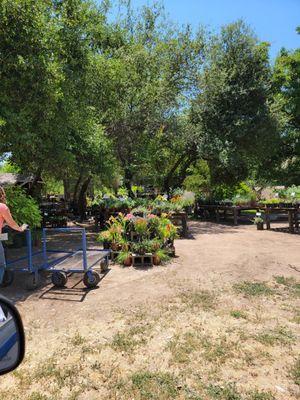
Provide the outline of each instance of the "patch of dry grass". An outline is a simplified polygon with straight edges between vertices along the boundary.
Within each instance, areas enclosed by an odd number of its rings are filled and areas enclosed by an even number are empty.
[[[270,346],[268,345],[273,346],[277,344],[280,345],[289,345],[295,343],[296,338],[294,334],[284,326],[279,326],[274,329],[266,330],[262,331],[255,335],[254,334],[254,339],[265,345]]]
[[[202,309],[205,311],[210,311],[215,309],[216,305],[216,294],[210,291],[201,289],[192,289],[194,290],[190,290],[182,291],[179,295],[179,296],[183,304],[188,308],[194,310],[198,309]]]
[[[246,297],[263,296],[268,296],[276,293],[275,292],[272,288],[271,288],[264,282],[253,282],[245,281],[243,282],[234,284],[233,287],[236,293],[242,294],[246,296]]]
[[[94,334],[85,336],[83,330],[67,333],[70,340],[58,341],[62,336],[58,331],[57,344],[44,360],[36,362],[33,355],[12,375],[12,388],[4,388],[1,394],[7,400],[21,399],[26,400],[85,400],[90,398],[103,400],[276,400],[276,393],[272,393],[277,381],[282,381],[285,388],[292,388],[293,392],[286,392],[286,400],[292,400],[295,392],[295,386],[299,385],[299,361],[296,346],[296,325],[289,320],[296,311],[296,297],[289,294],[295,293],[295,280],[279,280],[275,289],[270,282],[252,286],[254,282],[237,284],[234,291],[224,291],[222,287],[215,291],[202,290],[185,281],[185,289],[177,290],[175,296],[134,309],[118,311],[104,339],[98,341]],[[256,388],[255,371],[268,371],[265,377],[265,384]],[[278,291],[288,291],[288,296],[269,296]],[[288,313],[283,312],[283,305],[289,309]],[[264,372],[258,372],[262,381]],[[282,368],[278,369],[278,358]],[[87,331],[93,331],[95,324]],[[255,297],[255,302],[247,300]],[[243,311],[247,302],[247,312]],[[247,298],[240,299],[243,293]],[[89,395],[92,390],[95,397]],[[292,364],[293,356],[296,361]]]
[[[295,362],[291,368],[290,371],[290,375],[296,385],[300,386],[300,356]]]

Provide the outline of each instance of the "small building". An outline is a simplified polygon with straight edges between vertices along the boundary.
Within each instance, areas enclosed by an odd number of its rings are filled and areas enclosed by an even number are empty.
[[[29,175],[14,173],[0,173],[0,186],[18,185],[19,186],[23,188],[27,191],[31,189],[33,184],[38,182],[35,182],[35,178],[33,175]],[[41,183],[43,182],[39,182],[37,183]]]

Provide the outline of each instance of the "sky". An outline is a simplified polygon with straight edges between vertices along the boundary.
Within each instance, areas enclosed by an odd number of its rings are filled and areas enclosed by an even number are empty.
[[[274,60],[280,49],[284,47],[291,50],[300,47],[300,36],[296,32],[296,27],[300,25],[300,0],[162,0],[165,6],[165,10],[172,20],[181,24],[190,23],[195,29],[201,24],[213,30],[217,30],[223,25],[237,20],[242,18],[247,23],[251,26],[260,40],[269,42],[271,46],[270,49],[270,57]],[[145,0],[131,0],[131,3],[134,8],[153,3],[153,1]]]

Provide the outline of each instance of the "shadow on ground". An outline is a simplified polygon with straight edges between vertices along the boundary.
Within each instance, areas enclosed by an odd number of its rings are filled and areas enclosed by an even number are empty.
[[[185,239],[191,239],[195,240],[197,235],[205,234],[214,235],[219,234],[238,233],[238,229],[240,228],[229,223],[222,223],[206,222],[202,222],[199,225],[199,221],[191,221],[189,222],[189,226],[188,237]]]
[[[26,301],[30,297],[47,300],[53,300],[77,302],[83,302],[88,294],[90,292],[99,288],[100,283],[110,271],[109,268],[105,273],[101,274],[99,285],[95,288],[86,288],[83,283],[82,274],[69,274],[67,286],[60,288],[54,287],[51,281],[51,274],[46,271],[40,273],[41,282],[39,286],[36,290],[29,291],[24,288],[23,281],[25,274],[21,273],[17,274],[13,283],[11,286],[5,288],[1,288],[1,293],[15,303]]]

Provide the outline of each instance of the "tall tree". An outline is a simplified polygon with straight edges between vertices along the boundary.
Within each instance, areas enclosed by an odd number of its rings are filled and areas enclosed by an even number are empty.
[[[275,62],[273,78],[273,88],[275,101],[279,104],[282,114],[282,122],[281,143],[280,148],[277,154],[277,161],[274,173],[277,179],[280,184],[295,184],[300,185],[300,49],[290,52],[284,49],[282,49]],[[300,34],[300,27],[297,32]]]
[[[56,46],[56,30],[51,18],[51,0],[3,0],[0,4],[0,111],[1,122],[0,131],[1,138],[0,152],[11,152],[13,161],[25,170],[30,170],[39,174],[42,169],[54,163],[62,161],[63,157],[60,158],[60,148],[58,145],[54,153],[52,143],[59,144],[59,136],[53,129],[53,117],[56,112],[57,102],[61,96],[60,85],[62,77],[55,50]]]
[[[199,85],[199,93],[192,106],[191,119],[198,129],[198,146],[200,156],[207,161],[210,169],[212,183],[222,183],[233,184],[246,178],[250,173],[253,167],[263,159],[272,157],[278,139],[277,128],[277,123],[269,103],[271,96],[271,72],[268,59],[268,47],[266,43],[259,43],[253,34],[242,21],[223,27],[219,36],[212,38],[206,56],[206,61]]]
[[[188,26],[185,30],[172,29],[163,18],[162,9],[145,7],[141,15],[135,16],[129,12],[129,18],[119,23],[118,28],[124,32],[124,44],[117,49],[114,53],[113,69],[109,78],[115,89],[112,94],[114,102],[104,121],[110,136],[114,141],[117,154],[124,172],[124,182],[128,190],[135,179],[140,179],[142,170],[151,183],[161,184],[163,180],[157,179],[153,182],[153,174],[148,172],[153,166],[153,144],[169,146],[172,138],[178,143],[179,136],[184,140],[183,134],[176,129],[181,125],[174,123],[186,104],[185,94],[191,89],[195,72],[202,61],[203,40],[201,35],[194,37]],[[160,174],[170,174],[173,167],[169,162],[166,171],[160,170]],[[180,145],[176,149],[186,151],[185,147]],[[164,148],[160,147],[161,154],[165,153]],[[184,162],[183,156],[179,163]],[[177,159],[174,163],[176,168]]]

